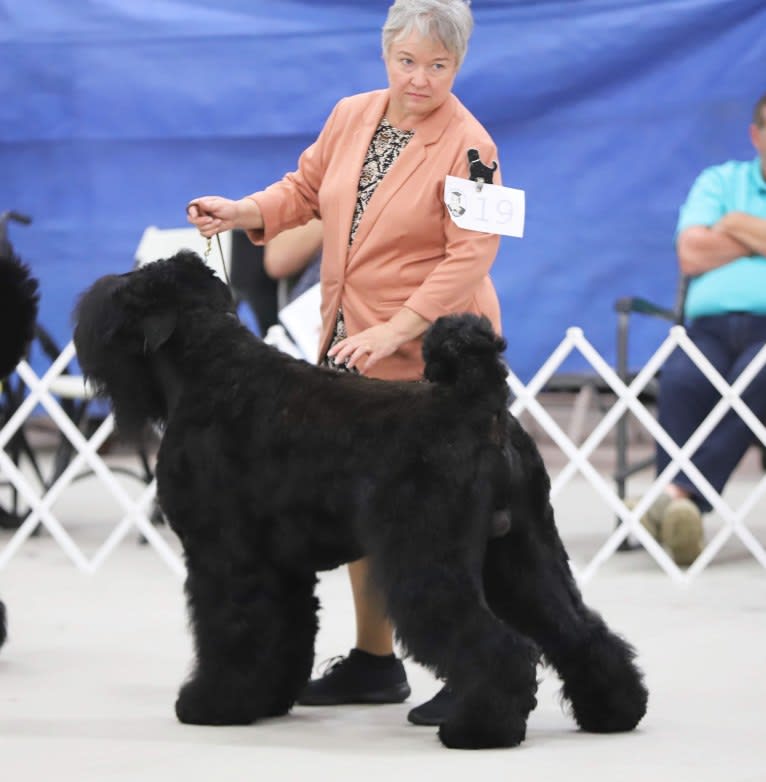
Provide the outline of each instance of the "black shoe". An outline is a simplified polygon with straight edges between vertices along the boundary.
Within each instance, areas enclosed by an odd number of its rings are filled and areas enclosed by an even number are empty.
[[[445,722],[450,715],[454,704],[454,695],[446,684],[432,699],[414,708],[408,713],[407,718],[410,722],[416,725],[429,726],[438,726]]]
[[[320,678],[311,680],[297,700],[300,705],[313,706],[361,703],[378,704],[403,702],[409,695],[411,690],[408,684],[403,664],[395,655],[378,656],[353,648],[347,658],[336,658]]]

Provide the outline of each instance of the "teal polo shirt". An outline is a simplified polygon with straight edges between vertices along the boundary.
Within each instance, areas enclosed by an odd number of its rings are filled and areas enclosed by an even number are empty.
[[[689,227],[697,225],[712,226],[727,213],[738,210],[766,220],[766,183],[763,176],[760,158],[750,161],[732,161],[705,169],[695,181],[680,211],[676,234]],[[766,315],[766,257],[757,255],[737,259],[725,265],[701,274],[690,281],[685,304],[685,314],[688,319],[731,312],[748,312]]]

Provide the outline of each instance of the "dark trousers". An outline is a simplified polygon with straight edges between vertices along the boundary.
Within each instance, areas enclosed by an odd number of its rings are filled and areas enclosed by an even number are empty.
[[[264,336],[270,327],[278,322],[277,313],[277,282],[266,274],[263,261],[263,246],[253,244],[243,230],[233,230],[230,266],[230,277],[231,287],[237,304],[244,300],[249,305],[256,320],[260,336]]]
[[[659,384],[659,422],[678,445],[682,447],[720,399],[720,394],[682,350],[677,349],[661,369]],[[689,337],[728,383],[732,384],[766,342],[766,316],[743,313],[730,313],[722,315],[701,317],[689,323],[686,329]],[[719,494],[747,449],[757,438],[736,412],[730,410],[693,455],[691,460]],[[762,422],[766,419],[766,367],[763,367],[741,395],[742,400]],[[672,482],[688,491],[703,512],[712,508],[686,475],[680,471]],[[658,475],[671,460],[658,444],[656,461]]]

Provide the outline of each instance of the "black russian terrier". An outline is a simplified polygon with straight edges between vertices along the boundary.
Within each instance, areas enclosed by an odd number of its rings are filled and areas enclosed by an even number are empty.
[[[563,693],[583,730],[605,732],[633,730],[646,712],[647,693],[631,647],[583,603],[554,524],[547,473],[534,443],[510,414],[507,369],[500,356],[505,345],[486,320],[468,315],[439,318],[424,338],[425,382],[380,381],[309,365],[266,345],[238,321],[228,288],[190,251],[125,274],[100,278],[81,298],[76,311],[75,345],[84,374],[111,400],[120,432],[134,435],[152,421],[164,428],[156,470],[160,505],[183,545],[188,574],[186,590],[196,649],[196,666],[177,697],[176,714],[186,724],[244,724],[287,713],[310,677],[317,626],[316,572],[367,556],[404,651],[448,683],[457,701],[451,717],[438,728],[443,744],[458,748],[512,747],[524,740],[528,713],[536,706],[536,666],[542,654],[563,678]],[[509,517],[507,533],[495,535]]]
[[[5,229],[6,212],[0,218],[0,385],[13,371],[20,360],[26,353],[34,335],[39,300],[38,283],[31,275],[27,266],[23,264],[13,250],[6,236]],[[7,635],[6,620],[6,608],[0,600],[0,647],[4,644]],[[0,407],[0,428],[5,422],[1,405]]]

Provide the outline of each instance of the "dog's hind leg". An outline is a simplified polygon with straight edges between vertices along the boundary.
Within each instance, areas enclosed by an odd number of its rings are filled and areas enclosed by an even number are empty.
[[[262,718],[284,714],[292,705],[311,674],[317,603],[313,593],[316,577],[282,572],[265,563],[246,559],[231,552],[214,552],[208,540],[203,557],[187,556],[187,594],[196,650],[196,665],[191,677],[181,688],[176,704],[176,715],[181,722],[199,724],[248,724]]]
[[[647,694],[642,675],[634,663],[635,652],[627,642],[612,632],[600,616],[585,605],[569,570],[562,546],[543,547],[541,542],[516,533],[512,530],[506,537],[489,541],[485,572],[485,592],[492,611],[538,643],[547,661],[553,665],[563,680],[563,696],[570,701],[575,719],[582,729],[594,732],[614,732],[634,729],[646,712]]]
[[[575,719],[582,729],[594,732],[613,732],[633,729],[645,714],[648,696],[641,673],[634,662],[635,652],[627,642],[612,632],[600,616],[585,605],[569,568],[567,555],[558,535],[549,498],[549,480],[538,451],[528,436],[520,428],[513,432],[514,445],[523,462],[525,490],[511,508],[511,531],[504,537],[489,541],[484,570],[484,590],[492,612],[530,637],[539,645],[546,660],[553,665],[563,680],[562,694],[571,704]]]
[[[537,647],[513,628],[502,623],[489,611],[483,598],[479,574],[460,555],[431,550],[428,559],[422,558],[418,566],[385,568],[391,577],[385,581],[385,590],[388,609],[401,643],[414,659],[448,681],[456,700],[450,718],[439,727],[439,737],[446,746],[453,748],[515,747],[525,739],[527,716],[536,704],[536,666],[539,656]],[[431,549],[443,547],[431,541]]]

